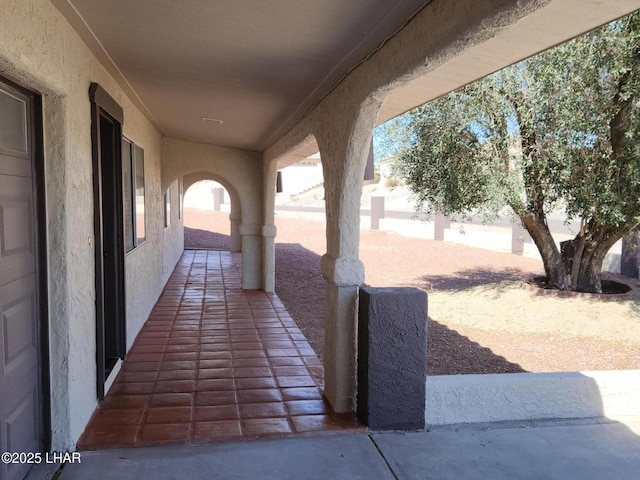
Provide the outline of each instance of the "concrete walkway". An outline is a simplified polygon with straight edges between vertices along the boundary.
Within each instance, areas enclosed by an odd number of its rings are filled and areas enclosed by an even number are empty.
[[[521,479],[575,479],[586,480],[595,479],[638,480],[640,473],[640,420],[624,424],[592,419],[588,421],[559,423],[543,422],[528,428],[508,425],[435,429],[429,432],[334,435],[210,444],[81,452],[81,463],[66,464],[59,480],[110,479],[160,480],[179,479],[341,480],[414,479],[488,479],[492,480]]]

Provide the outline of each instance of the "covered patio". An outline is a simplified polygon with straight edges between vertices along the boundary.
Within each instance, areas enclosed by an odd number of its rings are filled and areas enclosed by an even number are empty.
[[[639,9],[640,0],[328,0],[324,1],[140,0],[0,0],[0,119],[10,135],[0,137],[0,153],[13,168],[4,172],[0,188],[2,213],[0,265],[3,275],[0,383],[0,445],[4,451],[72,451],[77,448],[193,441],[359,428],[350,420],[357,396],[358,333],[356,322],[359,290],[365,274],[359,251],[359,212],[364,173],[375,125],[497,70]],[[326,195],[326,252],[320,261],[326,292],[324,366],[320,364],[273,293],[275,285],[275,199],[278,170],[318,152],[321,157]],[[229,193],[232,254],[183,252],[182,194],[191,182],[206,178],[221,182]],[[31,466],[0,466],[0,479],[23,479]]]

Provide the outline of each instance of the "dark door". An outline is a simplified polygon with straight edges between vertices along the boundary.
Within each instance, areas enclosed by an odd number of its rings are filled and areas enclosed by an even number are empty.
[[[90,91],[92,106],[92,129],[94,184],[94,218],[96,261],[96,326],[98,381],[97,390],[98,398],[104,398],[104,383],[119,359],[124,358],[126,346],[125,323],[124,258],[125,249],[124,245],[121,140],[122,109],[98,84],[92,84]]]
[[[37,213],[34,177],[37,133],[35,123],[38,110],[34,104],[40,100],[35,95],[0,79],[0,444],[0,452],[41,452],[43,427],[41,397],[42,387],[40,377],[40,335],[38,295]],[[30,468],[29,464],[6,464],[2,462],[0,466],[0,479],[22,479]]]

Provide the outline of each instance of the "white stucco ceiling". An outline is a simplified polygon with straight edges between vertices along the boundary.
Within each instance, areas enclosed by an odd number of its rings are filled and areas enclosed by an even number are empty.
[[[165,135],[220,145],[262,151],[274,144],[359,63],[400,29],[430,1],[422,0],[51,0],[125,90]],[[514,4],[543,6],[509,27],[488,34],[486,41],[463,48],[451,58],[417,78],[403,82],[388,96],[378,120],[385,120],[461,85],[639,8],[640,0],[537,0],[523,1],[491,0],[496,6]],[[467,8],[465,16],[473,17],[477,10],[469,0],[437,0],[436,10],[455,6]],[[297,153],[304,156],[312,153],[314,145],[308,145]],[[204,122],[202,117],[222,120]]]
[[[76,30],[82,30],[82,20],[121,72],[152,116],[163,133],[171,136],[248,149],[263,150],[289,128],[351,68],[396,30],[426,2],[422,0],[61,0],[52,2],[68,17]],[[203,116],[221,119],[223,123],[201,121]],[[72,5],[75,11],[65,6],[65,1]]]
[[[377,120],[381,123],[421,104],[544,50],[551,48],[634,11],[640,8],[640,0],[550,0],[542,7],[496,33],[488,35],[486,40],[461,50],[455,58],[451,58],[427,74],[418,77],[394,89],[386,99]],[[426,59],[427,63],[432,59]]]

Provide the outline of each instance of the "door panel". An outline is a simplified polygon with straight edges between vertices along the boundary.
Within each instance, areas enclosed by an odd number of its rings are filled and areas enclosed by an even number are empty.
[[[33,274],[0,287],[0,309],[2,313],[0,318],[3,356],[0,365],[0,379],[6,380],[11,374],[18,373],[18,375],[37,367],[37,334],[36,327],[31,320],[36,316],[35,301],[35,278]]]
[[[5,89],[0,86],[0,174],[31,176],[32,169],[29,144],[29,139],[27,127],[28,123],[28,99],[15,92]]]
[[[33,236],[33,217],[32,184],[31,178],[20,177],[7,175],[0,175],[0,285],[6,284],[35,271],[35,256]],[[0,164],[4,161],[0,155]]]
[[[37,280],[34,226],[35,222],[32,144],[30,96],[0,82],[0,452],[38,452],[41,448],[40,382],[39,361],[39,338],[37,298]],[[0,467],[0,479],[22,479],[29,469],[29,465],[2,465]]]
[[[6,448],[2,451],[21,452],[39,452],[38,363],[38,351],[37,332],[33,320],[36,315],[35,300],[35,275],[30,275],[11,283],[0,287],[0,308],[2,312],[0,334],[2,354],[0,365],[0,383],[2,387],[2,411],[4,420]]]

